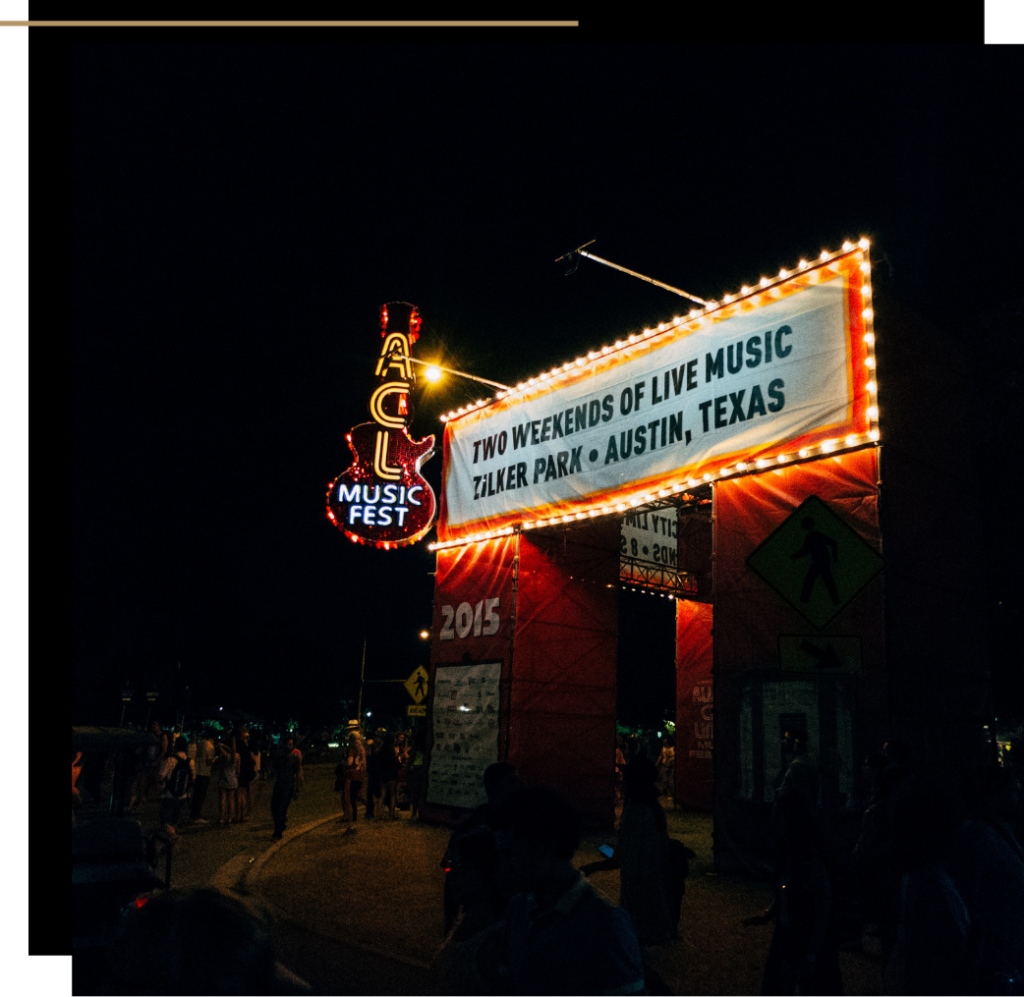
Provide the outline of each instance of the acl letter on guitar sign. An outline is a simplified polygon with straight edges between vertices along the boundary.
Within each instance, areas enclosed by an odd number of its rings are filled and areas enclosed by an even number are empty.
[[[421,466],[434,452],[435,437],[431,435],[419,441],[412,440],[406,428],[413,415],[408,394],[416,379],[410,357],[411,345],[417,339],[421,321],[416,307],[405,302],[393,302],[381,307],[383,345],[375,373],[382,379],[371,395],[369,408],[373,421],[357,425],[346,436],[355,461],[331,483],[327,496],[327,517],[353,541],[388,549],[416,542],[431,528],[436,510],[436,500],[429,483],[418,473]]]

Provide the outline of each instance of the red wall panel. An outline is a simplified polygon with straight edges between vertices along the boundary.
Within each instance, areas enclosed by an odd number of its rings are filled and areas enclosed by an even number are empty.
[[[882,552],[879,522],[877,451],[872,448],[718,483],[715,492],[714,693],[719,735],[715,747],[715,796],[716,864],[721,871],[753,870],[759,832],[752,806],[764,807],[773,790],[769,760],[775,766],[780,755],[779,731],[761,716],[756,702],[746,722],[741,715],[743,695],[759,697],[762,685],[792,680],[814,682],[818,690],[814,717],[808,716],[810,748],[822,772],[822,807],[833,812],[851,804],[850,781],[866,751],[880,747],[887,721],[883,573],[874,577],[824,625],[817,629],[746,563],[751,554],[809,497],[817,496],[876,552]],[[833,675],[781,671],[780,638],[826,642],[832,636],[862,649],[860,673]],[[851,733],[840,736],[836,697],[847,705]],[[741,750],[741,726],[749,724],[748,746]]]
[[[712,637],[713,607],[709,604],[681,600],[676,603],[676,643],[677,705],[675,751],[676,801],[680,806],[705,811],[712,810],[714,781],[713,762],[713,682],[712,675],[713,653]]]
[[[550,784],[571,799],[594,823],[608,825],[613,821],[618,561],[618,521],[582,524],[562,533],[525,533],[521,535],[519,581],[510,696],[509,756],[527,782]]]

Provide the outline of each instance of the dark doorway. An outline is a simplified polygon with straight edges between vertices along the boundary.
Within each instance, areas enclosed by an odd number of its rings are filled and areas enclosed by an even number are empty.
[[[617,720],[619,726],[654,732],[665,731],[665,721],[674,723],[676,715],[675,625],[675,600],[668,596],[623,586],[619,591],[618,616]]]

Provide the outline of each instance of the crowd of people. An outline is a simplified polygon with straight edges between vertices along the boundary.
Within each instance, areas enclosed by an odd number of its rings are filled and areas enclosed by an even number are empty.
[[[342,822],[346,824],[345,834],[355,833],[360,803],[364,806],[365,819],[376,818],[378,805],[392,820],[397,818],[396,809],[409,809],[413,818],[417,818],[426,782],[424,735],[415,736],[410,732],[391,733],[380,729],[365,736],[357,720],[348,724],[344,756],[335,769],[335,791],[341,794]]]
[[[786,763],[777,782],[771,822],[774,901],[765,912],[746,918],[744,925],[774,924],[760,992],[764,994],[842,994],[838,881],[855,883],[853,903],[863,921],[865,951],[881,959],[885,994],[1024,994],[1024,859],[1020,781],[1010,766],[988,761],[965,766],[940,787],[915,763],[907,746],[892,741],[864,761],[868,791],[859,838],[849,856],[837,858],[837,845],[823,841],[819,774],[804,731],[794,729],[783,739]],[[668,836],[661,800],[661,753],[620,738],[616,746],[623,802],[616,846],[610,858],[574,869],[567,862],[575,851],[571,806],[545,787],[522,788],[508,763],[493,765],[484,776],[488,803],[468,815],[454,830],[445,857],[445,941],[433,970],[439,993],[587,993],[668,992],[645,956],[648,947],[676,938],[689,862],[695,855]],[[620,921],[597,903],[579,879],[601,869],[620,870]],[[585,897],[587,914],[575,914],[577,898]]]
[[[254,783],[265,777],[280,750],[268,736],[252,736],[245,726],[226,731],[208,727],[191,732],[190,738],[180,732],[166,733],[159,722],[155,721],[148,726],[153,741],[136,752],[135,769],[126,813],[135,813],[148,801],[159,798],[161,823],[166,834],[175,836],[178,824],[186,820],[194,825],[210,823],[202,815],[207,797],[212,789],[218,804],[216,824],[225,825],[244,822],[252,816],[254,808]]]
[[[288,731],[275,736],[242,726],[226,731],[209,725],[189,732],[166,732],[157,720],[149,724],[150,742],[136,750],[126,813],[137,814],[144,804],[159,800],[161,826],[166,836],[175,837],[180,824],[200,825],[214,823],[222,826],[246,822],[254,816],[255,788],[260,782],[272,782],[270,810],[274,825],[273,840],[280,840],[286,827],[289,806],[304,788],[304,753],[299,743],[317,753],[317,745]],[[361,807],[369,819],[380,813],[396,819],[396,810],[410,810],[416,818],[426,782],[423,734],[417,738],[412,731],[390,732],[379,730],[364,734],[360,723],[352,721],[345,732],[341,762],[336,767],[336,789],[342,796],[343,821],[353,830]],[[104,775],[104,756],[72,751],[72,816],[86,798],[98,803]],[[203,815],[210,794],[217,800],[217,818],[208,820]],[[82,785],[89,783],[83,798]]]
[[[444,907],[446,936],[433,967],[436,992],[444,994],[617,994],[669,992],[645,955],[648,946],[660,945],[676,937],[689,860],[695,854],[670,838],[659,796],[657,764],[640,751],[623,766],[624,803],[617,844],[610,859],[577,867],[572,862],[582,836],[581,817],[569,801],[548,786],[523,786],[511,763],[494,763],[483,773],[487,802],[474,810],[453,829],[442,864],[445,872]],[[616,906],[590,884],[587,875],[602,868],[621,870],[620,903]]]
[[[863,928],[863,950],[882,960],[885,994],[1024,994],[1024,850],[1021,846],[1021,785],[1013,769],[990,760],[966,765],[939,784],[902,743],[892,741],[866,758],[862,770],[869,789],[858,838],[850,856],[839,855],[823,840],[818,802],[820,779],[803,730],[788,732],[784,744],[789,760],[779,780],[773,812],[774,856],[774,902],[768,910],[745,920],[747,925],[775,922],[762,988],[763,994],[842,994],[836,879],[851,879]]]
[[[774,901],[768,909],[743,923],[774,925],[761,988],[762,994],[842,994],[840,907],[852,898],[839,895],[853,883],[853,904],[863,924],[863,949],[883,963],[885,994],[1024,994],[1024,857],[1020,782],[1011,766],[984,760],[965,766],[938,785],[905,744],[891,741],[865,759],[862,773],[867,789],[859,835],[850,855],[823,839],[819,773],[804,730],[794,729],[782,741],[785,761],[775,785],[771,830]],[[648,957],[648,949],[676,939],[692,851],[670,837],[664,809],[670,802],[674,759],[670,739],[619,736],[616,743],[616,781],[621,802],[615,846],[608,858],[576,868],[572,861],[581,839],[580,816],[566,799],[546,786],[524,786],[510,762],[493,763],[484,773],[486,800],[453,828],[444,858],[444,937],[432,970],[437,992],[449,994],[554,993],[668,993]],[[132,803],[158,793],[163,830],[171,836],[186,813],[198,823],[212,780],[221,824],[244,821],[252,814],[254,782],[270,777],[275,840],[284,832],[289,804],[303,784],[303,754],[289,733],[275,743],[245,730],[167,735],[154,723],[152,746],[139,753]],[[359,817],[394,820],[399,807],[417,813],[426,787],[422,737],[363,729],[352,722],[335,773],[346,834],[354,832]],[[601,869],[618,870],[621,884],[617,907],[590,886],[587,876]],[[84,767],[81,753],[73,752],[73,799]]]

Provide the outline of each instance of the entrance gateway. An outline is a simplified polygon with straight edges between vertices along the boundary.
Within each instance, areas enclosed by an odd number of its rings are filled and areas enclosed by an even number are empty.
[[[550,784],[570,798],[597,826],[613,823],[618,588],[654,588],[676,601],[677,799],[686,806],[714,811],[718,866],[743,868],[756,847],[751,809],[770,801],[781,772],[780,735],[786,725],[804,727],[822,774],[821,806],[840,811],[852,803],[855,758],[877,731],[879,684],[864,680],[883,671],[882,547],[878,519],[878,432],[872,299],[866,239],[734,295],[576,358],[446,419],[428,701],[429,773],[424,815],[445,821],[484,801],[481,772],[495,760],[510,760],[526,782]]]

